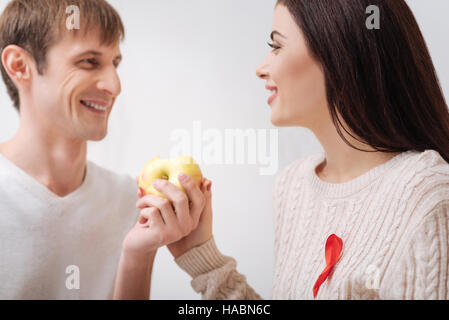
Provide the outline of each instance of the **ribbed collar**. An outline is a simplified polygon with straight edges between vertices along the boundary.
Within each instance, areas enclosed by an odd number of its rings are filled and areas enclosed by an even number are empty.
[[[325,160],[325,153],[316,154],[311,157],[306,170],[307,171],[306,175],[312,189],[321,197],[334,198],[336,199],[346,197],[356,193],[360,191],[378,179],[405,159],[414,154],[419,152],[410,150],[409,151],[403,152],[395,156],[391,159],[375,167],[355,178],[346,182],[340,183],[331,183],[321,180],[316,174],[315,168]]]

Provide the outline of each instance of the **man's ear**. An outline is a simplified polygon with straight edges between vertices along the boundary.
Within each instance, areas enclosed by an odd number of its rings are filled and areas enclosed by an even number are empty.
[[[31,78],[31,68],[32,60],[29,54],[22,48],[16,45],[8,45],[3,51],[1,57],[1,61],[6,71],[11,79],[17,87],[19,83],[23,83],[27,81]]]

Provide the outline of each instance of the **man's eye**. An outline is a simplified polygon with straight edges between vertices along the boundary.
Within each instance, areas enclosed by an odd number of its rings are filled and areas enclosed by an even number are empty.
[[[91,65],[89,66],[94,67],[98,65],[99,65],[98,61],[94,59],[90,58],[89,59],[85,59],[81,61],[81,63]]]
[[[273,51],[275,51],[281,48],[280,46],[277,46],[272,43],[267,43],[269,47],[273,48]]]

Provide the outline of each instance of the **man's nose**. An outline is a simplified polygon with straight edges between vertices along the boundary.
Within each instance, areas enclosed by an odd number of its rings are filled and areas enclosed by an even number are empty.
[[[117,97],[121,92],[121,83],[116,69],[112,67],[105,71],[104,73],[101,80],[97,84],[99,89],[106,92],[110,95],[114,97]]]

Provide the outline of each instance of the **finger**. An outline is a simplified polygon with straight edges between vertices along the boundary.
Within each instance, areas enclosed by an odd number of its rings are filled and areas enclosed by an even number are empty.
[[[204,178],[202,182],[201,191],[204,193],[202,194],[211,193],[211,191],[212,181],[211,181],[206,178]]]
[[[147,224],[148,220],[149,219],[142,216],[140,216],[139,219],[138,224],[144,225]]]
[[[212,185],[212,181],[211,181],[207,179],[204,182],[203,186],[201,189],[206,199],[206,203],[205,206],[206,206],[210,205],[211,201],[212,193],[211,189]]]
[[[212,194],[212,181],[209,180],[207,184],[207,189],[206,198],[210,198]]]
[[[148,207],[156,207],[160,211],[163,220],[166,225],[177,225],[177,220],[174,212],[169,200],[153,195],[146,195],[138,200],[136,206],[141,209]]]
[[[145,195],[145,193],[143,189],[139,186],[139,176],[136,177],[136,182],[138,186],[137,195],[139,198]]]
[[[151,226],[155,227],[159,226],[163,227],[165,225],[159,209],[153,207],[151,211],[149,211],[149,216],[148,221],[151,228]]]
[[[140,211],[139,220],[139,224],[147,224],[148,221],[150,217],[150,212],[155,209],[157,210],[156,208],[152,207],[147,207],[141,210]]]
[[[195,222],[198,222],[201,213],[204,207],[205,203],[205,199],[204,195],[201,191],[197,184],[192,178],[187,175],[180,174],[178,178],[181,184],[186,191],[188,197],[192,203],[190,212]]]
[[[153,226],[154,227],[159,226],[163,227],[165,225],[161,216],[160,210],[155,207],[146,207],[140,211],[139,223],[142,224],[149,226]]]
[[[168,181],[164,180],[159,180],[153,185],[156,189],[166,195],[169,200],[171,201],[175,211],[176,216],[179,222],[180,226],[185,234],[189,233],[193,224],[192,218],[190,215],[189,200],[186,194],[173,184]]]

